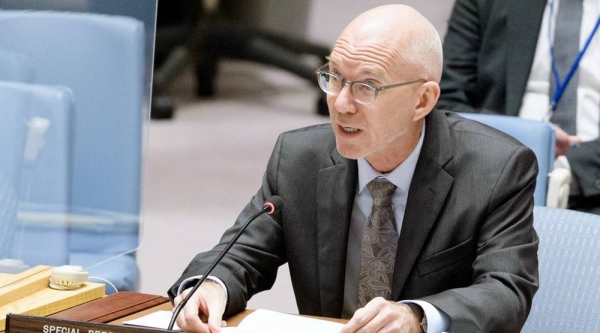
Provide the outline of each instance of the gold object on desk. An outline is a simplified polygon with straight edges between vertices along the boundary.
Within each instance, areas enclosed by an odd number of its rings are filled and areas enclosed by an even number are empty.
[[[105,293],[105,284],[86,282],[81,288],[70,290],[57,290],[49,288],[49,282],[52,270],[51,266],[37,266],[17,274],[4,274],[0,275],[0,331],[5,330],[6,319],[6,315],[10,313],[24,314],[38,316],[45,316],[103,297]]]
[[[26,295],[29,295],[48,287],[48,284],[52,267],[46,266],[37,266],[17,274],[4,274],[0,275],[0,306],[16,301]]]

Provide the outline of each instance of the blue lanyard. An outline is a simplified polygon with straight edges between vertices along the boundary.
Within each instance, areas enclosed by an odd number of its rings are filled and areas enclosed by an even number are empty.
[[[553,75],[555,82],[555,87],[556,87],[550,102],[550,108],[549,112],[552,113],[555,109],[558,102],[562,96],[571,78],[579,66],[580,61],[587,49],[600,24],[600,16],[599,16],[591,33],[588,37],[583,47],[579,52],[569,71],[561,83],[554,56],[554,46],[551,38],[552,32],[552,20],[554,9],[554,0],[550,4],[550,9],[549,26],[548,35],[550,43],[550,54],[551,58]]]

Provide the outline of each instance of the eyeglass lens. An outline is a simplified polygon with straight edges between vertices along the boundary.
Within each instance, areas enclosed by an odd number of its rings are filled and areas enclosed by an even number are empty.
[[[358,102],[365,103],[371,103],[375,100],[377,92],[373,87],[365,83],[359,82],[350,83],[352,95]],[[321,72],[319,78],[319,82],[321,87],[325,92],[329,94],[336,95],[340,93],[345,83],[340,79],[340,77],[331,73]]]

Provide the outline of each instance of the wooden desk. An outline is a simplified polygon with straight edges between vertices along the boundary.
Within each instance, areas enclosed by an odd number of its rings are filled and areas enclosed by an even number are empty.
[[[113,321],[109,322],[109,324],[122,325],[123,322],[142,317],[151,313],[161,310],[172,311],[172,305],[168,302],[142,311],[137,313],[126,316]],[[251,313],[254,310],[245,310],[227,319],[228,326],[234,327],[238,325],[244,317]]]
[[[161,296],[127,292],[123,292],[89,302],[46,317],[23,317],[15,316],[13,325],[17,332],[43,332],[40,328],[44,325],[53,325],[57,327],[70,327],[72,331],[78,330],[84,332],[89,330],[96,331],[111,330],[101,323],[123,326],[123,331],[131,332],[136,326],[123,325],[123,322],[141,317],[160,310],[172,311],[172,307],[167,298]],[[245,310],[227,319],[228,327],[236,327],[249,314],[254,310]],[[327,320],[344,324],[348,320],[310,316],[306,316],[314,318]],[[115,332],[121,332],[113,326]]]
[[[172,311],[172,306],[170,302],[168,302],[124,317],[123,317],[113,321],[109,322],[111,324],[120,325],[124,322],[130,320],[142,317],[142,316],[161,310]],[[247,309],[227,319],[227,325],[231,327],[236,327],[246,316],[255,310]],[[314,316],[305,316],[310,318],[322,319],[340,323],[346,323],[347,319],[329,318]]]

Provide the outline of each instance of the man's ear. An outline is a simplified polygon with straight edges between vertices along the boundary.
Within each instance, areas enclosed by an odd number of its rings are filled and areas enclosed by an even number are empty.
[[[440,93],[440,89],[438,83],[432,81],[428,81],[423,84],[420,91],[420,98],[417,105],[416,105],[413,117],[413,122],[423,118],[429,114],[433,109],[438,100]]]

